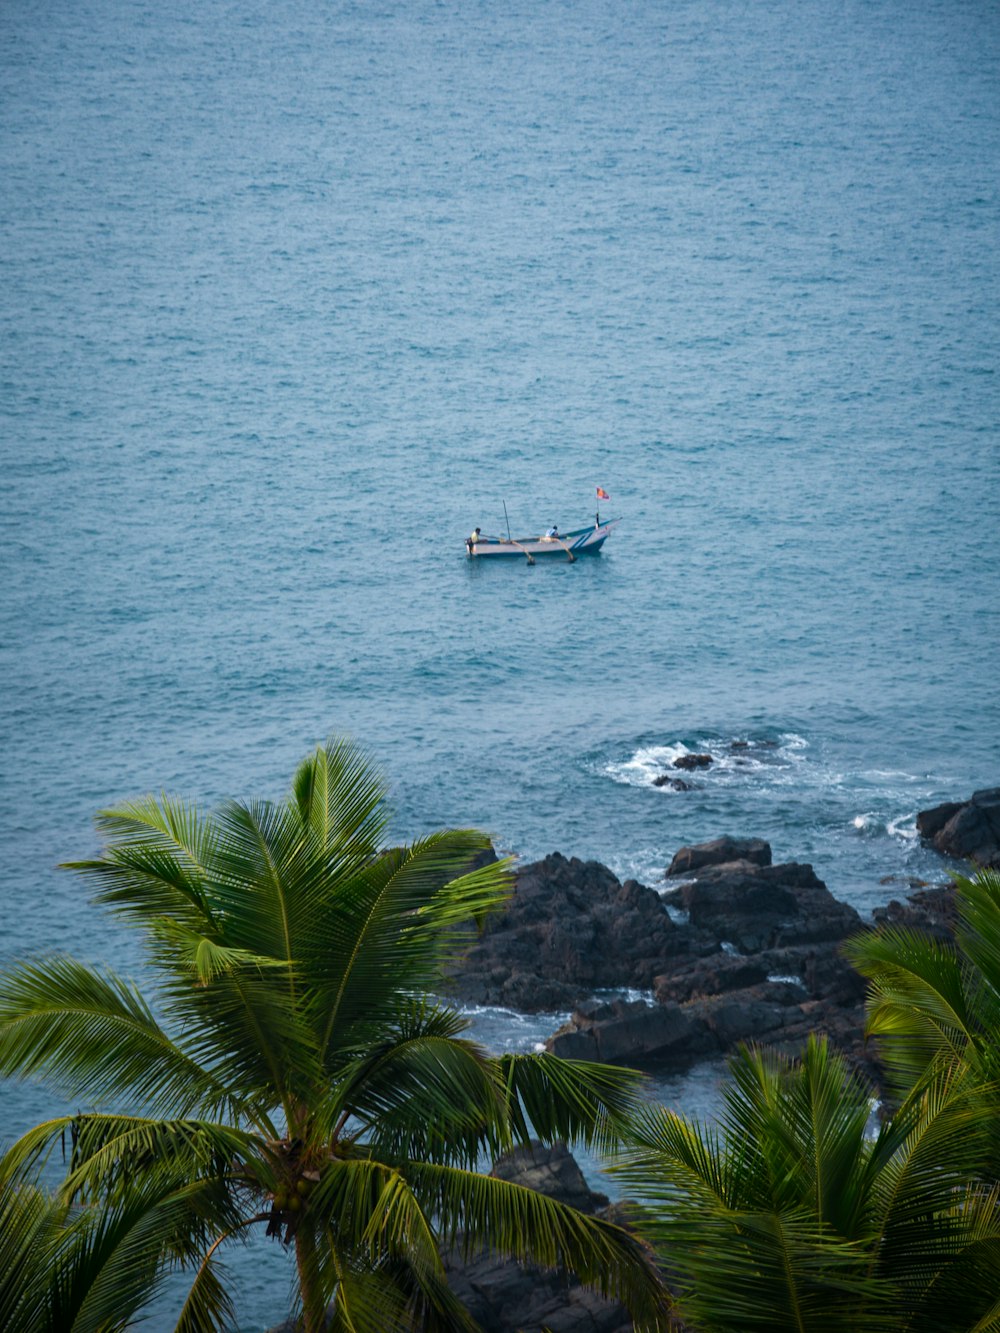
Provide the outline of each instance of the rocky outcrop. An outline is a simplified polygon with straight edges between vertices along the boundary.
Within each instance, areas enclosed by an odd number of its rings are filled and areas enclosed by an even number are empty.
[[[717,1053],[719,1048],[716,1042],[677,1004],[652,1004],[643,1000],[617,999],[603,1002],[595,1000],[582,1003],[574,1011],[569,1022],[557,1031],[545,1045],[551,1053],[564,1058],[659,1067],[667,1064],[682,1067],[698,1057]]]
[[[870,1076],[878,1076],[873,1054],[863,1041],[865,987],[862,979],[831,946],[818,945],[769,950],[747,957],[720,951],[708,957],[693,960],[655,979],[655,1003],[641,1000],[590,1001],[577,1006],[568,1022],[546,1044],[555,1055],[658,1069],[683,1068],[700,1059],[723,1056],[741,1042],[761,1040],[795,1055],[811,1031],[827,1036]]]
[[[1000,868],[1000,787],[977,791],[966,803],[946,803],[917,814],[917,833],[942,853],[952,857],[971,861],[981,867]]]
[[[454,990],[466,1001],[506,1005],[523,1010],[570,1009],[572,1020],[550,1039],[549,1049],[562,1056],[662,1069],[684,1067],[701,1058],[721,1056],[743,1040],[764,1039],[787,1050],[796,1050],[810,1030],[827,1034],[871,1073],[862,1037],[864,984],[838,953],[841,940],[865,928],[856,911],[835,899],[810,866],[796,863],[773,865],[770,844],[758,839],[723,838],[680,851],[673,862],[690,876],[664,897],[631,880],[621,884],[607,867],[553,854],[520,870],[508,908],[490,923],[453,974]],[[600,995],[615,990],[646,992],[646,998]],[[663,898],[687,914],[672,920]]]
[[[688,913],[690,925],[732,945],[742,953],[752,953],[781,946],[839,941],[863,926],[855,909],[836,900],[808,864],[761,865],[742,860],[705,867],[694,881],[682,885],[674,894]]]
[[[873,916],[877,924],[896,925],[923,931],[939,939],[952,938],[956,917],[953,885],[949,884],[923,888],[909,895],[905,904],[893,898],[885,907],[875,908]]]
[[[710,951],[713,945],[674,925],[658,893],[631,880],[621,883],[606,866],[554,853],[519,870],[511,900],[504,911],[493,918],[453,972],[453,989],[464,1001],[510,1006],[525,1011],[568,1009],[597,990],[624,987],[649,988],[664,959],[700,948]]]
[[[739,861],[747,861],[760,866],[772,865],[772,853],[770,844],[761,839],[740,839],[724,836],[705,843],[682,847],[674,856],[666,872],[668,877],[689,875],[707,867]]]
[[[633,1325],[624,1306],[604,1299],[565,1274],[520,1265],[488,1251],[463,1261],[460,1244],[445,1260],[450,1287],[486,1333],[542,1333],[628,1333]],[[591,1191],[574,1159],[562,1144],[547,1148],[535,1144],[531,1149],[520,1149],[495,1163],[492,1174],[540,1191],[589,1214],[614,1215],[605,1196]]]
[[[673,759],[672,764],[674,768],[685,770],[695,770],[710,767],[714,761],[713,756],[708,753],[687,753]]]

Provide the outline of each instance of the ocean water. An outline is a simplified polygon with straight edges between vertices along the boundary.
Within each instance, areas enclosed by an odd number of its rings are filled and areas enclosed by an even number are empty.
[[[777,859],[809,860],[834,892],[865,911],[904,890],[886,877],[941,879],[947,867],[914,838],[915,811],[1000,781],[997,317],[1000,9],[985,0],[757,0],[426,4],[107,0],[8,0],[0,16],[0,662],[1,960],[62,948],[134,968],[134,942],[94,911],[58,862],[93,852],[95,809],[152,789],[198,799],[282,794],[299,757],[332,732],[355,735],[390,775],[398,837],[452,824],[483,826],[504,852],[592,857],[655,886],[678,846],[724,833],[768,837]],[[589,522],[600,485],[623,521],[599,558],[486,566],[464,558],[468,530],[531,532]],[[241,1328],[263,1328],[286,1308],[288,1271],[255,1249],[240,1263]],[[48,1094],[9,1083],[0,1088],[7,1137],[46,1113]],[[675,756],[708,748],[720,760],[685,793],[651,785]],[[491,1044],[532,1044],[540,1024],[497,1012],[475,1020]],[[690,1110],[712,1105],[716,1072],[661,1089]]]

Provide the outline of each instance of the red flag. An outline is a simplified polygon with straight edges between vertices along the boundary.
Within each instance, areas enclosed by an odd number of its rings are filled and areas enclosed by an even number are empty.
[[[610,500],[610,495],[604,490],[598,486],[596,490],[596,495],[599,500]]]

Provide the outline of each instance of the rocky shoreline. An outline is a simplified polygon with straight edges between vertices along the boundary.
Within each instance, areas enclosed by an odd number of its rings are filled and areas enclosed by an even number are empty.
[[[773,862],[771,845],[761,839],[722,837],[679,849],[666,871],[663,893],[628,879],[623,884],[604,864],[553,854],[518,869],[510,902],[473,942],[451,974],[453,996],[462,1001],[534,1012],[570,1009],[572,1018],[545,1043],[555,1054],[656,1070],[681,1069],[728,1052],[743,1041],[763,1041],[794,1056],[810,1031],[826,1035],[869,1079],[880,1082],[876,1053],[864,1044],[864,983],[839,952],[843,940],[884,921],[916,927],[946,938],[953,926],[951,883],[928,885],[902,880],[911,890],[904,902],[893,898],[866,923],[852,907],[836,900],[810,864]],[[633,1327],[624,1307],[600,1298],[566,1274],[526,1267],[489,1251],[465,1255],[460,1241],[443,1257],[451,1287],[486,1333],[626,1333]],[[1000,869],[1000,787],[918,814],[918,832],[961,870],[970,862]],[[534,1146],[499,1159],[492,1171],[586,1211],[625,1221],[625,1213],[590,1188],[565,1145]]]
[[[548,1039],[547,1048],[559,1055],[661,1070],[683,1069],[702,1059],[718,1058],[747,1040],[760,1040],[794,1055],[810,1031],[826,1035],[870,1078],[879,1081],[877,1055],[864,1041],[864,983],[840,954],[843,940],[874,926],[834,897],[809,864],[773,862],[771,846],[760,839],[723,837],[678,850],[666,872],[667,889],[661,893],[630,879],[622,883],[604,864],[553,854],[519,869],[508,908],[489,924],[452,973],[453,994],[466,1003],[504,1006],[525,1012],[571,1010],[571,1020]],[[943,854],[1000,867],[1000,787],[918,814],[917,830]],[[895,899],[874,913],[874,920],[920,926],[942,936],[950,931],[950,884],[915,887],[904,903]]]

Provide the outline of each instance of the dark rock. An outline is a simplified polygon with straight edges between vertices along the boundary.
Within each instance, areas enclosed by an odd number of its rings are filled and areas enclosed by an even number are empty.
[[[545,1046],[554,1054],[566,1058],[580,1058],[610,1063],[653,1065],[665,1062],[688,1063],[693,1056],[711,1051],[715,1046],[701,1026],[678,1005],[638,1003],[614,1003],[584,1012],[577,1010],[568,1024],[551,1037]]]
[[[698,1002],[696,1006],[698,1016],[715,1035],[720,1050],[727,1051],[741,1043],[764,1040],[772,1033],[787,1026],[788,1018],[787,1006],[754,993],[743,993],[739,996],[720,996]]]
[[[662,774],[653,779],[653,785],[657,787],[667,787],[675,791],[684,792],[693,790],[692,784],[688,783],[681,779],[672,777],[668,774]]]
[[[514,894],[503,912],[496,915],[453,970],[453,990],[463,999],[476,1003],[509,1005],[525,1011],[568,1009],[596,990],[632,987],[647,989],[673,953],[686,954],[695,944],[689,934],[673,924],[658,894],[630,879],[623,884],[605,866],[555,854],[521,868],[516,877]]]
[[[969,801],[960,804],[947,803],[919,813],[917,817],[917,831],[940,852],[949,856],[974,862],[978,866],[1000,868],[1000,786],[975,792]]]
[[[673,767],[684,770],[692,770],[709,767],[714,761],[711,754],[704,753],[696,754],[690,753],[679,756],[672,761]]]
[[[708,958],[697,960],[675,973],[657,976],[654,980],[654,995],[660,1003],[676,1002],[682,1003],[694,998],[716,995],[753,986],[767,980],[768,966],[761,958],[753,958],[719,952]]]
[[[705,843],[682,847],[674,856],[667,871],[668,876],[692,874],[703,868],[738,861],[748,861],[759,866],[769,866],[772,862],[771,846],[763,839],[742,839],[724,836]]]
[[[732,943],[743,954],[786,945],[840,940],[861,928],[861,919],[853,908],[835,899],[809,865],[794,863],[772,866],[760,866],[745,861],[706,868],[696,881],[681,886],[681,900],[688,912],[691,925]]]
[[[573,1156],[563,1143],[548,1147],[535,1143],[529,1148],[519,1148],[505,1155],[494,1164],[491,1174],[497,1178],[518,1183],[552,1197],[583,1212],[593,1214],[604,1210],[610,1205],[607,1196],[591,1190]]]
[[[630,1333],[632,1324],[625,1307],[602,1298],[566,1274],[524,1266],[488,1251],[463,1259],[461,1242],[444,1259],[450,1287],[486,1333],[540,1333],[544,1328],[553,1333]],[[614,1215],[605,1196],[591,1191],[572,1156],[562,1144],[547,1148],[535,1144],[531,1149],[520,1149],[495,1163],[493,1175],[540,1191],[589,1214]]]
[[[657,1021],[655,1005],[619,1006],[596,1003],[578,1008],[569,1023],[547,1043],[554,1053],[573,1058],[598,1059],[655,1070],[683,1069],[699,1059],[727,1054],[739,1043],[764,1041],[791,1055],[797,1054],[811,1032],[827,1035],[868,1077],[877,1078],[876,1052],[864,1044],[864,981],[839,954],[833,943],[769,950],[750,959],[719,953],[713,959],[692,961],[673,976],[658,978],[657,989],[664,1017]],[[712,992],[712,962],[719,990]]]
[[[918,813],[916,817],[916,827],[919,835],[923,838],[928,840],[933,839],[956,813],[963,808],[961,802],[948,802]]]
[[[923,931],[939,939],[948,939],[952,937],[955,923],[955,903],[953,886],[949,884],[931,887],[909,895],[905,904],[893,899],[884,907],[874,909],[873,917],[877,924],[899,925]]]

